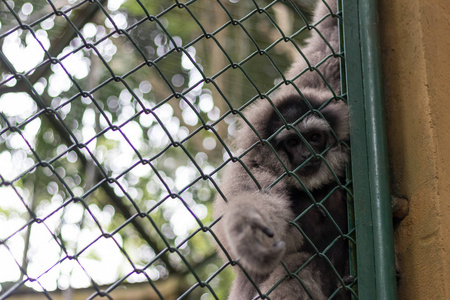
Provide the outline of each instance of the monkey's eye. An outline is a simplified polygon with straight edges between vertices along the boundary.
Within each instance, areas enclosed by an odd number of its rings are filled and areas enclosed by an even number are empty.
[[[297,147],[300,143],[300,139],[296,138],[290,138],[286,140],[285,145],[288,148],[293,148]]]
[[[319,133],[314,133],[309,136],[309,142],[316,143],[317,143],[321,142],[322,138],[322,135]]]

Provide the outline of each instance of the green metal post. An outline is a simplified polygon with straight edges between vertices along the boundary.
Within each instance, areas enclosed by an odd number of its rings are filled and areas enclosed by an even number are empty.
[[[376,0],[343,0],[344,40],[346,59],[347,92],[349,101],[351,121],[351,141],[355,206],[355,216],[357,240],[357,268],[359,299],[393,299],[397,299],[395,268],[392,218],[390,200],[388,160],[386,143],[383,110],[383,94],[381,74],[381,64],[378,33],[377,4]]]

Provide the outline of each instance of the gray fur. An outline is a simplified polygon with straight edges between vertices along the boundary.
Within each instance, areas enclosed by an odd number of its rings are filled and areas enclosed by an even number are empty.
[[[323,38],[313,29],[308,45],[302,49],[308,63],[299,54],[299,59],[288,72],[286,78],[294,81],[283,86],[271,100],[290,126],[283,128],[284,122],[278,118],[269,100],[261,100],[244,111],[246,119],[256,129],[257,135],[244,121],[241,125],[236,142],[237,157],[251,148],[240,160],[227,166],[220,189],[226,197],[226,201],[218,195],[214,204],[214,216],[223,218],[212,228],[233,261],[237,261],[235,280],[229,296],[230,300],[259,298],[267,293],[271,299],[310,299],[310,294],[315,299],[327,299],[339,285],[338,280],[326,272],[327,268],[321,260],[313,260],[295,275],[303,281],[304,286],[295,278],[288,277],[282,262],[293,273],[314,254],[301,233],[295,226],[290,225],[309,200],[304,192],[305,188],[318,198],[330,193],[331,197],[323,202],[325,209],[334,217],[333,212],[344,232],[346,224],[345,193],[332,190],[329,186],[336,183],[336,177],[342,177],[349,153],[341,142],[349,139],[348,111],[346,104],[333,98],[340,93],[339,59],[331,56],[314,71],[308,71],[297,78],[298,74],[308,67],[316,65],[334,52],[338,54],[338,35],[336,18],[331,16],[328,8],[320,0],[313,21]],[[316,128],[325,134],[327,150],[322,154],[327,163],[322,161],[311,175],[300,168],[293,176],[286,175],[286,169],[293,172],[299,166],[293,163],[291,153],[280,146],[295,132],[303,135]],[[315,208],[299,223],[309,226],[310,237],[319,244],[330,242],[319,237],[328,234],[328,227],[334,229],[321,209]],[[331,249],[327,254],[339,273],[343,273],[347,265],[344,242],[340,242],[337,250]],[[300,119],[289,120],[289,114],[298,111],[296,104],[305,99],[322,114],[308,112]],[[331,9],[335,12],[337,0],[326,0]],[[259,137],[268,141],[261,145]],[[273,286],[284,278],[272,292]],[[219,250],[225,260],[229,258]],[[346,297],[341,293],[336,299]],[[327,85],[318,72],[327,80]],[[332,121],[324,118],[331,115]],[[253,286],[247,275],[257,286]]]

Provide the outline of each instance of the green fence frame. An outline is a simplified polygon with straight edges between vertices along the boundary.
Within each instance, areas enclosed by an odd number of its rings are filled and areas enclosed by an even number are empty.
[[[377,0],[343,0],[344,40],[347,93],[350,110],[352,163],[355,205],[355,220],[357,240],[357,268],[359,299],[397,299],[395,263],[392,216],[391,212],[389,182],[389,173],[383,109],[383,95],[378,30]]]

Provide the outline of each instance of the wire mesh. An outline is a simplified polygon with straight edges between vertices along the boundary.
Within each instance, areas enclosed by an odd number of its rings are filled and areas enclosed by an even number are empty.
[[[292,1],[163,1],[137,0],[133,1],[77,0],[42,1],[2,0],[0,14],[0,163],[0,299],[81,298],[137,299],[145,294],[146,299],[225,299],[233,277],[232,269],[240,263],[231,259],[224,263],[217,257],[215,249],[226,252],[214,231],[214,225],[221,220],[212,218],[212,200],[215,194],[223,195],[219,185],[224,166],[243,158],[234,153],[229,141],[236,137],[236,125],[249,105],[258,99],[270,98],[283,82],[284,71],[301,52],[300,47],[312,28],[306,25],[310,17]],[[292,222],[315,249],[315,256],[325,257],[327,249],[320,251],[297,224],[307,210]],[[301,269],[308,265],[308,261],[297,271],[285,266],[287,271],[278,284],[289,278],[297,278]],[[352,218],[348,231],[340,234],[354,247]],[[346,181],[337,187],[345,190],[351,203],[351,181],[348,175]],[[322,207],[327,198],[317,201],[312,197],[311,207]],[[356,298],[354,277],[347,285]],[[285,176],[296,174],[288,169]]]

